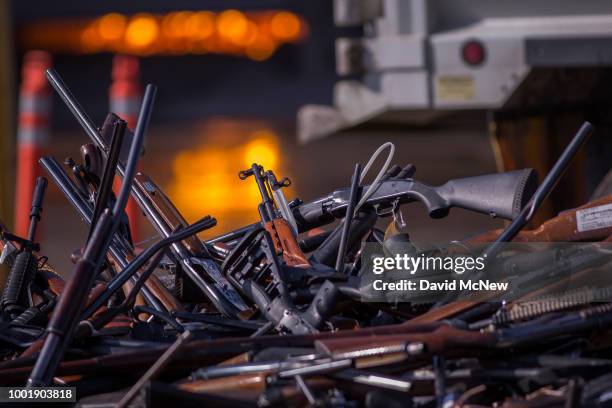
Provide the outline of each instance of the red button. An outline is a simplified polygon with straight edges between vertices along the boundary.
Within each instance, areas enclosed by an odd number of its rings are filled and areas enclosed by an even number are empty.
[[[478,41],[473,40],[464,44],[462,51],[462,56],[464,61],[469,65],[475,66],[482,64],[485,58],[485,51],[484,47],[482,43]]]

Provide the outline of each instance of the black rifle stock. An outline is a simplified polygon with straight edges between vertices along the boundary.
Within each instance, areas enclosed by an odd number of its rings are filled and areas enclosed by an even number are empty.
[[[396,200],[401,204],[418,201],[424,204],[431,218],[441,218],[446,216],[453,206],[501,218],[512,219],[517,216],[529,200],[537,185],[537,177],[533,168],[514,171],[452,180],[438,187],[428,185],[412,179],[382,181],[375,192],[363,206],[372,206],[376,205],[389,206]],[[343,217],[348,205],[350,189],[345,188],[310,202],[302,204],[293,210],[300,231],[305,231],[331,222],[336,218]],[[364,186],[362,190],[367,190],[369,186]]]
[[[415,170],[410,165],[396,177],[391,177],[381,182],[374,193],[361,208],[374,206],[389,208],[396,204],[404,204],[418,201],[424,205],[432,218],[444,218],[453,206],[493,216],[511,220],[518,216],[537,188],[537,175],[533,168],[451,180],[440,186],[431,186],[411,178],[401,178],[405,176],[411,177]],[[350,188],[344,188],[310,201],[302,203],[292,208],[293,215],[298,227],[298,232],[303,232],[332,223],[336,219],[344,217],[350,197]],[[206,243],[235,241],[256,227],[255,223],[237,230],[232,231],[210,240]],[[370,186],[364,185],[361,190],[366,191]]]

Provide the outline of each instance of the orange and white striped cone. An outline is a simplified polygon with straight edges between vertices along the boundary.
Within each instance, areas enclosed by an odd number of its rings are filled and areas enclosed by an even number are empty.
[[[14,229],[15,233],[23,237],[27,237],[29,224],[29,216],[36,179],[41,173],[38,161],[45,153],[48,144],[51,107],[51,98],[50,89],[45,76],[45,70],[51,67],[51,57],[49,53],[42,51],[30,51],[25,54],[22,69],[22,80],[19,99],[19,111],[16,160],[17,168],[15,194]]]
[[[112,81],[110,89],[110,110],[127,122],[129,128],[133,130],[136,125],[140,104],[142,97],[142,87],[140,81],[140,67],[138,58],[124,55],[117,55],[113,57],[112,76]],[[130,197],[126,207],[126,212],[129,218],[131,232],[134,242],[138,242],[139,223],[140,211],[134,199]],[[116,177],[114,185],[115,191],[118,191],[121,185],[121,181]]]

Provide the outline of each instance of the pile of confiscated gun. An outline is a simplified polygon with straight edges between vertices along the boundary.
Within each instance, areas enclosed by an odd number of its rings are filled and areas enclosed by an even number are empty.
[[[351,186],[309,202],[287,200],[282,189],[290,183],[257,164],[239,173],[241,180],[254,179],[261,193],[260,222],[204,242],[196,234],[217,224],[211,215],[189,225],[163,192],[149,177],[136,171],[156,90],[148,85],[133,135],[126,127],[126,122],[111,112],[100,129],[93,124],[55,71],[49,70],[47,78],[93,142],[81,147],[82,163],[66,160],[72,176],[53,157],[40,158],[41,166],[90,228],[84,248],[72,254],[74,269],[65,281],[49,264],[35,241],[36,226],[41,216],[47,179],[39,178],[34,194],[28,238],[19,237],[2,228],[2,261],[10,266],[10,275],[2,293],[0,323],[0,386],[74,386],[81,406],[329,406],[404,407],[502,406],[506,407],[603,406],[612,402],[612,302],[607,303],[608,286],[590,287],[577,281],[577,274],[609,274],[604,243],[612,238],[612,195],[562,213],[533,230],[524,229],[592,131],[591,124],[585,123],[540,185],[531,169],[453,180],[437,188],[414,180],[415,166],[391,166],[391,157],[371,184],[362,184],[370,165],[356,166]],[[446,216],[452,206],[512,220],[506,228],[434,249],[447,255],[478,252],[489,259],[502,257],[508,276],[540,276],[544,285],[558,285],[566,278],[555,273],[572,269],[571,290],[565,297],[539,297],[533,292],[511,299],[462,297],[434,302],[384,302],[368,300],[362,283],[367,245],[378,245],[386,254],[394,244],[411,245],[399,208],[409,202],[420,202],[434,219]],[[145,249],[134,247],[124,208],[131,195],[162,238]],[[508,251],[503,244],[509,242],[590,242],[578,250]],[[116,174],[123,180],[119,193],[113,193],[112,184]],[[393,153],[393,146],[386,143],[374,156],[388,148]]]

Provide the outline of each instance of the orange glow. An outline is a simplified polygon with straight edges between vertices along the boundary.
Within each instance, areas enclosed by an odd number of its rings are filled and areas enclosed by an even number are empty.
[[[236,10],[227,10],[220,14],[217,19],[217,29],[221,37],[230,41],[236,44],[242,44],[248,32],[248,21],[244,14]]]
[[[161,22],[161,31],[164,36],[168,38],[172,38],[175,34],[174,21],[175,12],[171,12],[162,17]]]
[[[210,11],[175,11],[161,15],[140,13],[133,16],[111,13],[90,20],[76,19],[50,20],[22,25],[18,31],[19,46],[24,49],[39,49],[57,53],[80,54],[84,53],[107,52],[140,55],[178,55],[212,53],[246,57],[256,61],[263,61],[271,57],[279,47],[285,44],[295,43],[303,39],[308,31],[306,24],[297,14],[286,11],[261,11],[245,12],[231,9],[217,13]]]
[[[140,14],[133,17],[128,24],[125,35],[126,42],[131,46],[137,48],[143,48],[149,46],[156,40],[159,33],[158,21],[152,15],[146,14]]]
[[[169,36],[176,37],[184,37],[188,35],[187,28],[187,23],[192,13],[188,12],[172,12],[167,17],[167,32]],[[163,20],[166,21],[166,19]]]
[[[173,164],[173,168],[178,186],[200,185],[202,184],[208,187],[202,190],[196,189],[181,189],[181,197],[197,205],[198,202],[216,201],[226,199],[229,194],[227,175],[222,172],[226,164],[222,161],[223,151],[216,149],[207,149],[209,150],[191,151],[186,151],[177,155]]]
[[[257,39],[259,32],[258,25],[251,21],[249,21],[247,26],[247,30],[243,39],[243,45],[247,47],[247,48],[253,44],[254,44]]]
[[[98,48],[100,44],[100,38],[97,31],[94,26],[88,26],[82,33],[80,38],[83,51],[88,52],[95,52]]]
[[[244,159],[244,166],[249,167],[254,163],[260,164],[266,168],[275,168],[278,164],[278,144],[276,140],[276,136],[271,132],[266,130],[262,130],[252,134],[253,139],[245,146]]]
[[[214,13],[207,11],[202,11],[196,13],[191,17],[190,22],[195,28],[194,36],[198,39],[204,39],[208,38],[214,34],[215,30],[215,17]]]
[[[278,177],[289,176],[284,171],[277,134],[269,129],[262,129],[248,133],[248,139],[236,146],[235,141],[239,140],[244,132],[244,128],[230,128],[218,126],[213,131],[219,139],[212,148],[209,138],[205,140],[202,147],[183,151],[176,155],[173,161],[173,171],[172,180],[168,188],[168,194],[189,221],[193,221],[207,214],[213,215],[219,222],[218,226],[207,235],[217,235],[223,231],[256,221],[258,216],[257,207],[261,200],[259,191],[253,179],[242,180],[238,179],[238,172],[251,166],[253,162],[261,164],[268,170],[273,170]]]
[[[246,55],[250,58],[256,61],[263,61],[271,57],[274,53],[277,47],[275,42],[269,38],[263,35],[259,35],[256,40],[246,51]]]
[[[291,12],[282,11],[275,14],[270,21],[270,31],[273,36],[279,39],[287,41],[292,41],[299,38],[301,29],[301,23],[299,18]]]
[[[126,28],[127,22],[127,18],[121,14],[115,13],[111,13],[106,15],[99,19],[98,24],[98,34],[100,38],[106,41],[113,41],[120,40],[123,36]]]

